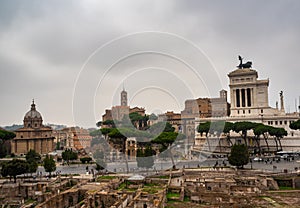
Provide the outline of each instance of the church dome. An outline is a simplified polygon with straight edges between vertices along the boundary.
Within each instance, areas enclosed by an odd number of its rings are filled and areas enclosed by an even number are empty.
[[[29,128],[39,128],[43,126],[42,123],[42,118],[41,114],[37,111],[35,106],[34,99],[31,105],[31,110],[25,114],[24,119],[24,127]]]
[[[24,119],[27,118],[27,119],[30,118],[42,118],[41,114],[37,111],[35,107],[34,100],[33,101],[33,102],[31,106],[31,110],[26,113]]]

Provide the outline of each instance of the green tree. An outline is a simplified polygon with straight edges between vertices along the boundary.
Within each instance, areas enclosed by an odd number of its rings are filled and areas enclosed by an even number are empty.
[[[209,151],[211,151],[211,148],[209,140],[209,135],[211,122],[207,122],[203,123],[200,123],[197,128],[197,130],[200,134],[202,137],[205,132],[206,140],[208,147]]]
[[[28,163],[29,167],[28,172],[32,174],[32,173],[36,172],[36,171],[38,167],[38,163],[40,162],[41,158],[40,154],[39,154],[34,150],[30,149],[30,150],[26,155],[26,160]]]
[[[250,130],[255,128],[258,124],[259,123],[255,123],[246,121],[240,121],[242,122],[237,122],[233,124],[232,130],[236,132],[236,133],[240,133],[242,137],[244,140],[246,146],[248,145],[247,142],[247,132]]]
[[[172,125],[168,122],[160,122],[153,124],[148,130],[148,132],[154,136],[157,136],[163,132],[174,132],[175,130],[174,126],[173,128]]]
[[[101,127],[102,123],[102,121],[98,121],[96,124],[97,127]]]
[[[43,160],[43,164],[45,171],[49,173],[49,177],[51,177],[51,173],[56,170],[56,165],[55,161],[52,156],[46,155],[45,159]]]
[[[62,156],[63,160],[67,161],[68,164],[70,160],[77,160],[78,158],[78,154],[70,149],[66,149],[63,153],[62,151]]]
[[[276,144],[277,151],[281,151],[282,150],[281,139],[285,136],[287,136],[287,131],[283,128],[270,127],[269,133],[271,137],[272,136],[273,136]],[[279,142],[279,146],[278,148],[278,144]]]
[[[33,161],[29,163],[28,161],[28,173],[30,173],[31,174],[36,172],[38,167],[38,163],[34,161]]]
[[[268,151],[269,152],[270,148],[269,150],[268,138],[268,134],[270,127],[263,124],[260,124],[256,126],[253,130],[254,136],[255,134],[255,139],[259,149],[259,153],[261,153],[260,140],[260,136],[262,135],[266,143]]]
[[[289,126],[290,128],[296,130],[300,130],[300,119],[296,121],[291,123]]]
[[[244,165],[248,164],[249,160],[249,154],[247,146],[243,144],[234,144],[231,149],[230,156],[229,154],[228,160],[230,164],[237,167],[238,168],[243,168]]]
[[[133,124],[138,121],[143,120],[143,115],[142,117],[139,113],[135,112],[132,112],[134,113],[130,113],[129,116],[130,119]]]
[[[12,159],[14,160],[7,162],[2,165],[2,168],[1,172],[2,176],[9,176],[14,178],[14,182],[16,183],[16,177],[19,175],[27,173],[29,170],[29,166],[27,162],[23,160],[16,159]]]
[[[34,150],[30,149],[28,153],[26,155],[26,161],[29,162],[34,161],[38,163],[39,161],[40,163],[41,157],[39,153],[38,153]]]
[[[107,121],[103,121],[102,124],[105,125],[109,126],[111,128],[115,128],[116,127],[115,122],[114,120],[105,120]]]
[[[109,134],[112,130],[114,128],[101,128],[100,130],[101,132],[104,136],[107,141],[107,138]]]
[[[9,155],[9,149],[10,149],[8,144],[10,144],[6,142],[12,139],[16,136],[13,132],[7,131],[3,129],[0,129],[0,158],[2,158],[6,156],[8,153]]]
[[[160,149],[160,153],[161,152],[167,149],[176,139],[180,140],[184,139],[185,136],[182,134],[181,134],[174,132],[163,132],[158,136],[154,138],[151,142],[157,144],[159,144],[163,147]]]
[[[169,158],[170,156],[172,162],[173,168],[175,168],[175,164],[172,152],[171,145],[172,144],[176,141],[174,140],[181,141],[185,138],[185,135],[174,132],[162,132],[159,136],[155,137],[151,142],[152,143],[159,144],[161,145],[160,152],[160,153],[164,153],[161,155],[169,155]],[[170,147],[169,149],[167,148]]]
[[[137,155],[136,159],[137,163],[137,166],[141,168],[152,168],[154,164],[154,157],[153,159],[154,152],[149,144],[148,144],[144,150],[140,148],[137,151]]]

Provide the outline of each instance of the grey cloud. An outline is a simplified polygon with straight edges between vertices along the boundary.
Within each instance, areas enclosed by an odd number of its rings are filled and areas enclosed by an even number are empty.
[[[291,0],[283,1],[240,1],[236,0],[225,1],[122,1],[0,1],[0,50],[1,90],[1,96],[9,100],[1,103],[2,109],[12,109],[0,111],[2,118],[0,125],[22,122],[23,111],[30,105],[31,97],[37,97],[39,106],[45,121],[62,122],[69,124],[73,123],[71,110],[73,89],[78,72],[89,55],[102,45],[115,38],[128,33],[151,30],[168,32],[177,34],[192,41],[204,51],[211,59],[221,77],[222,87],[228,90],[228,80],[227,75],[237,64],[236,55],[240,54],[253,61],[253,66],[258,70],[260,78],[270,78],[270,104],[273,105],[278,98],[278,91],[285,90],[286,106],[290,105],[293,111],[294,99],[299,96],[298,79],[299,75],[298,65],[300,34],[299,19],[300,2]],[[100,63],[96,62],[89,63],[94,70],[96,80],[106,67],[110,60],[108,59]],[[111,75],[115,79],[107,86],[114,89],[119,84],[114,80],[122,80],[129,64],[124,66],[123,74],[116,70]],[[135,47],[142,46],[142,42],[131,41],[111,54],[116,55],[128,46]],[[97,112],[99,118],[104,109],[109,106],[100,100],[101,104]],[[82,100],[82,106],[87,108],[93,115],[93,104],[85,106]],[[83,93],[89,90],[89,79],[82,89]],[[102,98],[106,100],[111,97],[111,93],[105,92]],[[185,48],[177,46],[176,50],[184,54]],[[219,85],[211,96],[217,96]],[[160,48],[160,44],[155,42],[151,45]],[[93,121],[83,125],[94,126]],[[191,86],[198,87],[190,80]],[[94,96],[89,91],[88,96]]]

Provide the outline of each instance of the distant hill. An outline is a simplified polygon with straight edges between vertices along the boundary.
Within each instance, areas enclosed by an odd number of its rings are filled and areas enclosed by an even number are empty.
[[[1,127],[4,129],[8,131],[14,131],[18,129],[18,128],[22,128],[24,126],[19,124],[18,124],[14,124],[10,126]]]
[[[53,130],[59,130],[63,129],[67,127],[66,125],[58,124],[52,124],[49,123],[45,124],[45,126],[48,126],[52,127]]]
[[[8,131],[14,131],[18,129],[23,127],[23,125],[19,124],[14,124],[10,126],[1,127],[4,129]],[[49,126],[53,128],[55,130],[60,130],[67,127],[66,125],[56,124],[45,124],[45,126]]]

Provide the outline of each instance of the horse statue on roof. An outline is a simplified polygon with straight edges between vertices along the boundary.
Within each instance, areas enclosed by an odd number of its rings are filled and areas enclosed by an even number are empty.
[[[245,63],[243,63],[243,59],[239,54],[238,58],[240,62],[240,63],[237,67],[240,69],[247,68],[251,68],[252,67],[252,63],[253,62],[249,61]]]

